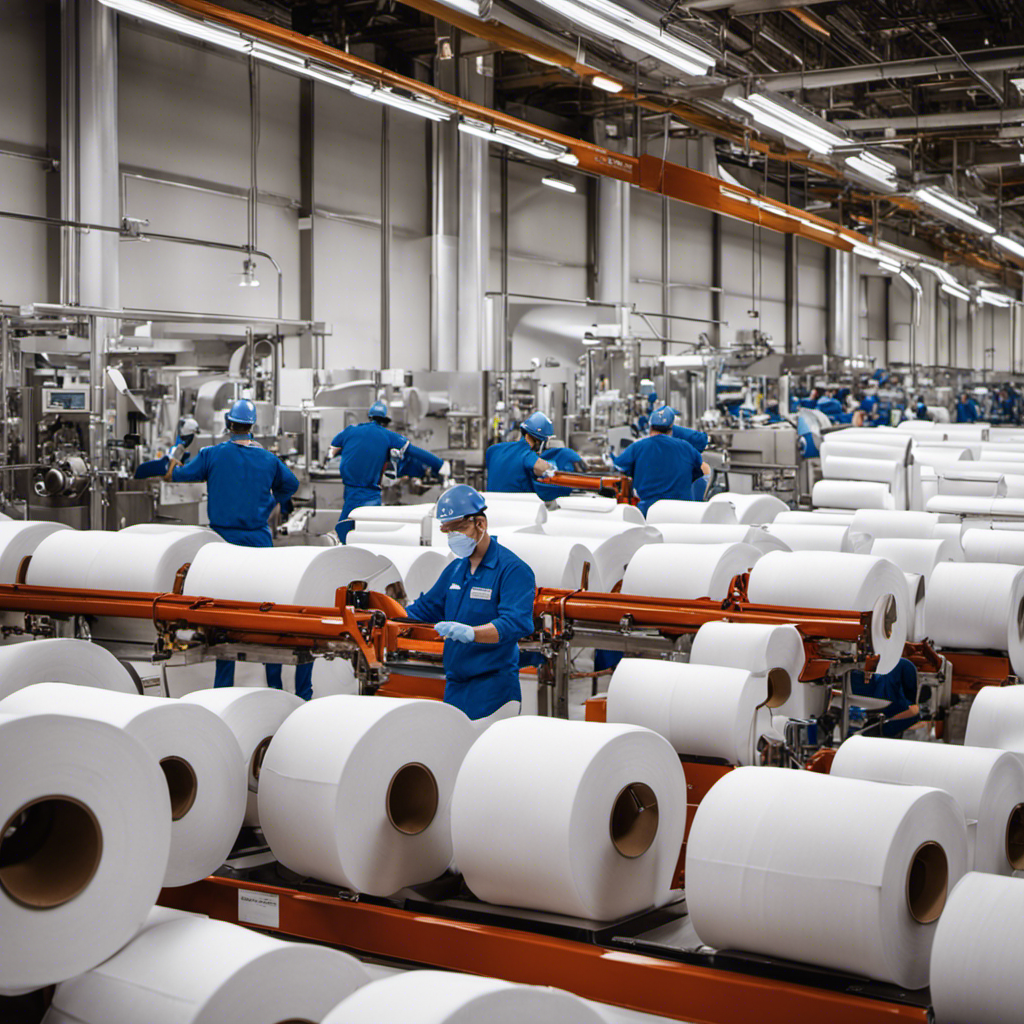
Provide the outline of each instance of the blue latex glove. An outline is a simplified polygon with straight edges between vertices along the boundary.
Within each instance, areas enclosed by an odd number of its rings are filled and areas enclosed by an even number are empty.
[[[457,622],[448,621],[444,621],[436,624],[435,628],[438,634],[445,638],[464,643],[470,643],[475,641],[475,631],[471,626]]]

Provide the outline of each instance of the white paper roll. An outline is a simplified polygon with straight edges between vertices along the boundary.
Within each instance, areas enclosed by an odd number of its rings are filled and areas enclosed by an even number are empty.
[[[999,874],[1009,874],[1024,867],[1024,761],[1014,753],[980,747],[856,736],[845,741],[838,750],[830,770],[833,776],[905,785],[933,787],[949,793],[962,809],[968,826],[968,870]]]
[[[665,543],[678,544],[725,544],[740,543],[752,545],[763,552],[774,550],[791,550],[781,539],[766,532],[765,528],[738,524],[661,524],[656,527]]]
[[[747,595],[752,603],[778,606],[863,611],[872,611],[871,638],[874,652],[879,655],[877,671],[883,673],[893,670],[902,654],[910,622],[909,596],[903,573],[888,560],[869,555],[802,551],[790,553],[774,552],[764,556],[751,572]]]
[[[789,511],[780,513],[774,521],[773,525],[807,524],[812,525],[839,525],[849,527],[853,524],[854,510],[829,512],[813,511],[809,512],[801,511]]]
[[[812,488],[812,503],[817,507],[832,508],[895,510],[896,504],[890,485],[874,482],[843,480],[818,480]]]
[[[724,492],[709,499],[708,504],[726,503],[732,505],[739,523],[750,525],[763,525],[773,522],[777,515],[789,509],[788,505],[773,495],[761,493],[742,494],[737,492]]]
[[[936,566],[927,589],[926,600],[927,627],[934,644],[945,648],[992,649],[1006,651],[1016,675],[1024,674],[1024,567],[986,563],[963,563],[945,562]]]
[[[696,663],[741,668],[768,679],[774,696],[769,705],[775,715],[804,718],[815,701],[817,687],[799,682],[805,663],[805,650],[801,636],[795,626],[746,623],[710,622],[700,627],[694,638],[690,654],[690,663]],[[787,691],[790,696],[780,701],[776,699]]]
[[[973,457],[970,449],[959,447],[927,447],[916,445],[913,451],[915,464],[932,467],[939,470],[949,468],[968,468],[973,462]]]
[[[1019,952],[1024,941],[1024,880],[974,872],[964,876],[952,892],[937,928],[931,955],[930,992],[936,1024],[1018,1024],[1024,1003],[1024,975],[1019,966]]]
[[[409,601],[415,600],[435,583],[450,559],[446,546],[444,553],[438,549],[422,547],[418,548],[382,545],[360,542],[356,546],[350,539],[348,547],[358,546],[362,550],[389,560],[399,576],[406,595]]]
[[[662,544],[641,549],[634,555],[623,578],[622,593],[685,599],[708,597],[715,600],[724,599],[732,580],[735,576],[749,571],[761,557],[761,552],[751,545],[741,544],[706,545],[702,544]]]
[[[341,546],[332,548],[290,547],[258,549],[225,544],[206,546],[198,552],[186,577],[184,594],[232,600],[268,602],[290,605],[334,607],[337,589],[355,580],[366,580],[372,588],[376,578],[388,572],[389,560],[354,547]]]
[[[33,555],[42,541],[56,532],[72,532],[69,527],[59,523],[41,522],[29,522],[12,520],[0,522],[0,584],[12,584],[16,582],[18,571],[24,557]]]
[[[988,562],[1018,565],[1024,565],[1024,533],[1002,530],[986,530],[969,528],[964,531],[961,542],[966,560],[970,562]]]
[[[357,891],[388,896],[402,887],[431,880],[441,874],[451,861],[450,800],[459,767],[476,734],[467,716],[451,705],[430,701],[339,695],[318,699],[293,712],[276,733],[263,760],[258,798],[261,827],[273,853],[282,864],[298,872]]]
[[[549,536],[571,537],[578,538],[589,547],[594,557],[597,570],[602,584],[609,589],[620,583],[630,560],[642,546],[662,543],[662,534],[658,529],[621,521],[595,523],[580,517],[566,517],[560,512],[551,515],[542,527],[534,527]]]
[[[822,460],[829,459],[835,457],[841,457],[863,459],[877,459],[890,461],[894,459],[904,460],[902,453],[894,450],[893,446],[872,444],[862,442],[846,441],[842,440],[844,432],[836,434],[831,434],[825,437],[820,449]]]
[[[949,495],[937,494],[927,500],[925,507],[928,512],[958,515],[993,515],[995,502],[1011,500],[1003,498],[974,496],[968,495]]]
[[[379,979],[360,989],[332,1010],[323,1020],[323,1024],[382,1024],[387,1021],[414,1024],[519,1024],[530,1021],[556,1021],[560,1024],[607,1024],[608,1019],[601,1012],[570,993],[558,989],[515,984],[495,979],[440,971],[414,970]]]
[[[36,640],[0,648],[0,700],[22,688],[39,682],[63,682],[133,694],[139,693],[134,679],[126,668],[111,654],[99,645],[83,640],[57,638]]]
[[[734,524],[738,522],[734,508],[729,501],[694,502],[663,499],[653,503],[647,513],[646,522],[651,525],[672,524]]]
[[[568,515],[585,516],[596,514],[612,519],[643,525],[646,519],[636,506],[595,495],[570,495],[556,499],[556,505],[558,510]]]
[[[1007,483],[1005,477],[998,473],[978,471],[970,472],[944,469],[939,471],[937,483],[937,495],[969,495],[987,497],[1005,497],[1007,493]]]
[[[63,981],[93,967],[123,946],[140,926],[159,895],[168,858],[171,826],[166,783],[152,758],[135,739],[109,724],[60,714],[17,715],[0,712],[0,836],[4,840],[0,872],[0,992],[17,993]]]
[[[905,573],[913,573],[923,576],[927,584],[936,565],[946,561],[962,561],[962,555],[955,543],[948,539],[925,539],[905,537],[882,537],[873,541],[870,554],[885,558],[897,565]]]
[[[906,457],[913,442],[913,437],[909,434],[892,429],[880,427],[874,428],[847,428],[829,435],[829,439],[842,443],[867,444],[886,447],[898,450],[900,459]]]
[[[718,949],[731,948],[807,962],[916,989],[927,985],[929,955],[938,916],[948,891],[966,870],[967,838],[963,815],[952,797],[936,789],[889,785],[779,768],[741,768],[726,775],[707,793],[698,808],[688,838],[686,857],[686,891],[689,916],[701,941]],[[821,913],[821,906],[842,906],[843,913]]]
[[[996,444],[987,444],[982,446],[980,455],[982,461],[1017,462],[1024,464],[1024,449],[1010,445]]]
[[[421,525],[393,523],[359,522],[348,535],[348,545],[353,546],[380,545],[421,547],[423,535]]]
[[[368,971],[352,956],[320,945],[284,942],[263,933],[216,920],[186,914],[161,919],[144,929],[114,957],[89,972],[59,986],[43,1024],[279,1024],[320,1021],[329,1009],[369,980]]]
[[[870,540],[867,535],[852,533],[847,526],[838,525],[784,524],[774,523],[762,528],[783,542],[791,551],[800,550],[840,551],[845,552],[866,553]]]
[[[904,471],[904,464],[897,459],[857,458],[836,455],[830,456],[822,455],[822,471],[825,479],[874,481],[887,484],[894,492],[899,485],[900,478]]]
[[[663,902],[668,896],[684,833],[686,784],[682,765],[668,741],[650,730],[629,726],[526,716],[498,722],[478,737],[460,769],[452,805],[452,832],[455,859],[470,889],[482,900],[596,920],[612,920]]]
[[[615,668],[608,687],[607,721],[640,726],[650,729],[665,737],[679,754],[725,759],[728,763],[748,765],[755,763],[758,709],[781,705],[790,695],[790,686],[776,692],[765,675],[754,675],[746,669],[716,665],[676,663],[649,659],[623,658]]]
[[[933,537],[935,526],[943,521],[943,517],[937,514],[918,511],[883,511],[866,509],[857,511],[854,515],[850,530],[867,534],[873,538],[892,537],[903,537],[929,539]]]
[[[430,503],[419,503],[412,505],[396,505],[362,506],[355,508],[350,512],[349,517],[358,523],[368,523],[372,522],[396,524],[421,525],[424,519],[433,517],[436,507]]]
[[[254,826],[259,824],[257,794],[263,759],[271,741],[278,728],[291,713],[303,705],[303,701],[293,694],[269,688],[224,688],[195,691],[179,699],[185,702],[197,704],[216,714],[232,732],[241,750],[243,769],[247,782],[247,800],[244,824]]]
[[[245,813],[246,786],[240,748],[229,728],[216,716],[203,708],[172,699],[125,694],[59,683],[39,683],[10,695],[0,703],[1,711],[29,714],[59,712],[115,725],[140,742],[162,769],[170,796],[171,850],[163,882],[167,886],[185,885],[205,878],[223,863],[236,839]]]
[[[969,712],[964,743],[980,747],[989,747],[1014,751],[1024,754],[1024,686],[1017,685],[1008,687],[987,686],[982,688],[973,700]]]
[[[493,493],[487,497],[486,515],[489,527],[526,526],[545,522],[547,517],[546,505],[537,498],[533,501],[517,500],[507,495],[504,500],[493,497]]]
[[[500,543],[528,564],[534,573],[537,587],[563,588],[574,589],[581,588],[584,564],[590,562],[590,569],[588,589],[598,591],[605,589],[594,553],[582,543],[574,543],[570,537],[520,533],[501,534]]]

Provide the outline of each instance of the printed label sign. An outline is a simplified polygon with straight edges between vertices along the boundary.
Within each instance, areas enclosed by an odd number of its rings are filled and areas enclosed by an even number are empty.
[[[279,927],[279,895],[250,890],[238,889],[238,922],[252,924],[275,929]]]

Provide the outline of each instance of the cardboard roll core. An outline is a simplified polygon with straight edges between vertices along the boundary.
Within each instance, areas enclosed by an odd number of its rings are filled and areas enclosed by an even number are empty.
[[[620,855],[632,859],[642,856],[650,847],[656,836],[659,823],[658,801],[652,788],[641,782],[632,782],[620,791],[613,804],[610,817],[610,832],[612,844]]]
[[[250,761],[250,775],[253,780],[258,782],[264,759],[272,739],[272,736],[266,736],[256,747]]]
[[[16,902],[33,909],[52,909],[70,901],[87,888],[100,864],[103,846],[102,831],[95,815],[87,806],[72,797],[56,795],[41,797],[22,806],[8,820],[0,833],[0,887]]]
[[[439,800],[437,783],[433,774],[425,765],[417,762],[405,764],[395,772],[389,784],[385,802],[388,819],[396,830],[407,835],[415,835],[424,831],[432,822],[436,814]]]
[[[944,907],[948,891],[948,862],[943,848],[937,842],[929,841],[922,844],[912,857],[907,876],[907,903],[912,917],[921,924],[928,924],[938,919]]]
[[[1008,817],[1006,835],[1006,853],[1008,861],[1015,870],[1024,870],[1024,804],[1018,804],[1013,809]]]
[[[160,760],[160,766],[165,776],[170,797],[172,822],[180,820],[189,812],[195,801],[198,788],[198,782],[194,769],[185,759],[175,756],[171,756]]]
[[[278,1024],[315,1024],[317,1023],[304,1018],[289,1018],[275,1023]]]
[[[768,696],[765,704],[769,709],[781,706],[790,698],[792,691],[792,682],[789,672],[782,668],[773,668],[768,672],[767,679]]]
[[[1024,599],[1023,597],[1017,611],[1017,619],[1018,637],[1024,641]]]
[[[883,634],[886,639],[890,639],[893,634],[893,628],[896,623],[898,616],[898,607],[894,596],[890,594],[882,596],[876,605],[876,612],[880,613],[882,617],[882,628]]]

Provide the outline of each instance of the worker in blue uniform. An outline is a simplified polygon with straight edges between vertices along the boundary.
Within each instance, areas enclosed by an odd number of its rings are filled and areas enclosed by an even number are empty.
[[[693,484],[702,476],[710,475],[710,469],[692,445],[671,435],[674,413],[669,407],[662,407],[651,414],[649,436],[634,442],[613,460],[615,467],[633,477],[633,487],[639,498],[639,509],[645,515],[654,502],[662,499],[693,500]]]
[[[347,518],[354,508],[381,505],[381,478],[395,452],[401,461],[410,443],[406,438],[388,428],[389,419],[387,403],[377,400],[368,409],[368,423],[348,426],[332,439],[332,455],[340,453],[340,474],[345,486],[343,507],[336,529],[340,541],[344,543],[354,524]]]
[[[828,393],[825,397],[819,398],[816,404],[816,408],[834,422],[838,420],[843,411],[842,404],[832,395]]]
[[[932,416],[928,409],[927,405],[922,396],[918,396],[915,406],[915,418],[918,420],[922,420],[927,421],[932,419]]]
[[[977,406],[973,398],[965,391],[960,397],[956,409],[956,423],[975,423],[978,419],[978,413]]]
[[[573,450],[567,447],[543,449],[544,458],[557,472],[578,473],[583,471],[585,459]],[[534,483],[534,490],[543,501],[548,502],[572,494],[571,488],[543,483],[535,478]]]
[[[856,696],[864,696],[891,702],[883,711],[885,721],[882,726],[882,735],[890,737],[898,736],[920,721],[920,707],[918,703],[918,685],[917,669],[909,659],[900,658],[895,668],[887,673],[874,673],[867,677],[859,669],[850,673],[851,692]]]
[[[459,708],[482,728],[496,719],[518,715],[521,704],[518,641],[534,632],[535,575],[529,566],[487,533],[486,502],[481,494],[464,483],[451,488],[437,501],[436,516],[456,558],[445,567],[434,586],[407,607],[406,614],[412,620],[435,623],[437,631],[445,639],[443,656],[446,679],[444,701]]]
[[[520,440],[495,443],[488,448],[485,455],[488,490],[510,493],[533,493],[535,479],[554,472],[554,467],[539,454],[554,434],[552,421],[543,413],[536,411],[525,419],[520,426]]]
[[[298,480],[277,456],[263,448],[252,438],[252,429],[256,422],[256,408],[251,400],[241,399],[235,402],[225,417],[230,436],[226,442],[204,448],[184,466],[172,457],[166,478],[175,482],[207,482],[209,526],[226,541],[240,546],[264,548],[274,545],[268,521],[276,506],[282,505],[298,490]],[[296,694],[306,700],[312,696],[312,664],[307,664],[296,669]],[[217,661],[214,687],[232,686],[234,681],[234,661]],[[278,689],[282,688],[280,664],[266,664],[267,685]]]
[[[199,428],[195,419],[191,417],[183,417],[180,422],[174,448],[171,453],[158,459],[153,459],[142,462],[137,468],[134,474],[134,479],[142,479],[165,476],[170,468],[170,461],[173,456],[181,464],[185,464],[191,457],[187,450],[191,445]]]

